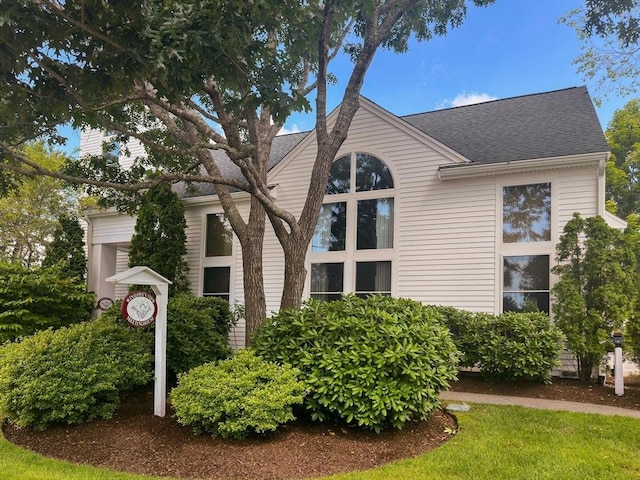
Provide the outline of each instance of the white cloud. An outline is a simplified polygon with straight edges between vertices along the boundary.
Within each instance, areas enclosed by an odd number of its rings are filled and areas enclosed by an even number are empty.
[[[302,131],[297,124],[294,124],[289,127],[285,126],[281,128],[277,135],[284,135],[294,133],[298,133]]]
[[[463,106],[475,104],[494,100],[498,98],[486,93],[469,92],[471,93],[463,92],[455,96],[452,100],[446,100],[442,102],[439,106],[439,108],[446,108]]]

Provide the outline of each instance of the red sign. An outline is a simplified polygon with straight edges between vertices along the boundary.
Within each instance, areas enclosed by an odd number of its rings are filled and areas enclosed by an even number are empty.
[[[157,315],[157,306],[155,297],[146,292],[140,291],[135,291],[130,293],[123,299],[121,311],[122,317],[131,325],[137,327],[143,327],[152,323],[155,319]]]

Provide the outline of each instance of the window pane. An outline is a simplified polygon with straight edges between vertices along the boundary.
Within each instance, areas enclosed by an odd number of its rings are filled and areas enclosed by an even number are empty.
[[[203,296],[217,296],[229,300],[230,272],[230,267],[210,267],[204,268],[203,291]]]
[[[550,214],[551,210],[551,187],[550,183],[503,187],[503,239],[504,243],[549,241],[551,228]]]
[[[323,263],[321,264],[311,264],[311,297],[320,300],[333,300],[338,299],[343,291],[343,283],[344,263]]]
[[[326,194],[350,193],[350,180],[351,156],[344,156],[334,161],[331,167],[330,172],[329,180],[327,185]]]
[[[356,294],[378,293],[387,294],[391,293],[391,261],[383,261],[381,262],[356,262]]]
[[[393,248],[394,206],[394,198],[384,198],[382,199],[375,199],[358,201],[357,236],[357,250],[372,249]]]
[[[345,250],[346,229],[346,202],[327,204],[322,206],[317,226],[312,239],[312,252],[342,251]]]
[[[503,296],[503,312],[532,312],[539,311],[549,314],[550,310],[549,305],[549,292],[537,292],[533,293],[505,293]]]
[[[356,156],[356,192],[393,188],[393,179],[387,166],[381,161],[375,157],[367,154],[359,153]]]
[[[545,255],[539,255],[535,256],[522,256],[504,257],[503,282],[505,292],[529,291],[534,290],[549,290],[549,256]]]
[[[232,255],[232,229],[225,215],[223,214],[207,214],[205,257],[228,256]]]

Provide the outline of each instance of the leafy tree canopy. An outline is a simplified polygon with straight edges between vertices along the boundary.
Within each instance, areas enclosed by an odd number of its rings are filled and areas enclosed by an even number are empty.
[[[45,250],[52,237],[57,224],[57,216],[71,212],[75,207],[75,192],[65,186],[62,181],[50,177],[34,179],[14,179],[11,186],[0,199],[0,260],[19,263],[25,266],[39,265],[44,258]],[[48,149],[42,142],[25,145],[20,152],[36,165],[55,171],[62,167],[66,159],[63,154]]]
[[[572,12],[562,20],[574,28],[583,42],[583,52],[575,61],[579,70],[588,79],[596,79],[603,97],[609,90],[621,95],[625,95],[635,92],[639,86],[640,62],[639,42],[640,38],[640,0],[585,0],[583,8]]]
[[[351,122],[357,110],[359,95],[367,71],[379,47],[401,52],[407,50],[411,36],[424,41],[462,23],[469,3],[486,6],[495,0],[376,0],[307,2],[298,0],[23,0],[0,0],[0,167],[16,174],[47,174],[89,185],[114,201],[123,193],[143,190],[162,182],[211,182],[242,248],[244,289],[248,332],[266,317],[261,257],[267,216],[284,251],[284,285],[281,307],[300,304],[305,277],[304,258],[318,218],[331,163],[346,137]],[[267,167],[273,139],[291,112],[309,110],[312,91],[315,95],[317,153],[306,201],[298,217],[280,208],[270,194],[267,182]],[[128,138],[140,140],[148,153],[125,171],[108,156],[87,157],[68,166],[65,174],[47,171],[25,157],[17,147],[29,139],[46,136],[53,144],[65,141],[55,128],[64,122],[76,127],[89,126],[113,133],[112,138],[126,150]],[[344,51],[354,64],[331,126],[327,122],[327,88],[334,78],[329,63]],[[252,194],[249,213],[240,213],[230,188]],[[223,150],[236,169],[221,169],[214,150]]]
[[[606,135],[611,151],[611,157],[607,163],[606,178],[606,187],[607,199],[611,201],[609,210],[624,218],[633,213],[640,213],[640,99],[636,99],[627,103],[623,108],[616,111],[606,131]]]

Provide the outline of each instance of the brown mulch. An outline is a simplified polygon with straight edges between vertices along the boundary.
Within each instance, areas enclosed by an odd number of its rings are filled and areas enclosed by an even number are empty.
[[[300,420],[283,427],[280,431],[242,441],[223,440],[206,436],[194,436],[190,429],[177,424],[169,413],[164,419],[152,416],[152,391],[142,390],[135,393],[124,402],[118,414],[109,420],[96,420],[77,426],[54,426],[43,432],[34,432],[5,425],[3,431],[9,441],[47,456],[124,471],[153,475],[206,479],[297,479],[323,476],[341,472],[368,469],[399,459],[415,456],[447,442],[456,426],[455,418],[439,410],[427,421],[410,423],[401,431],[388,431],[379,435],[357,429]],[[452,386],[452,390],[494,394],[522,396],[588,402],[640,409],[640,377],[625,380],[625,396],[616,396],[612,385],[583,385],[574,380],[556,380],[550,385],[523,383],[489,383],[473,375],[462,374],[460,381]]]

